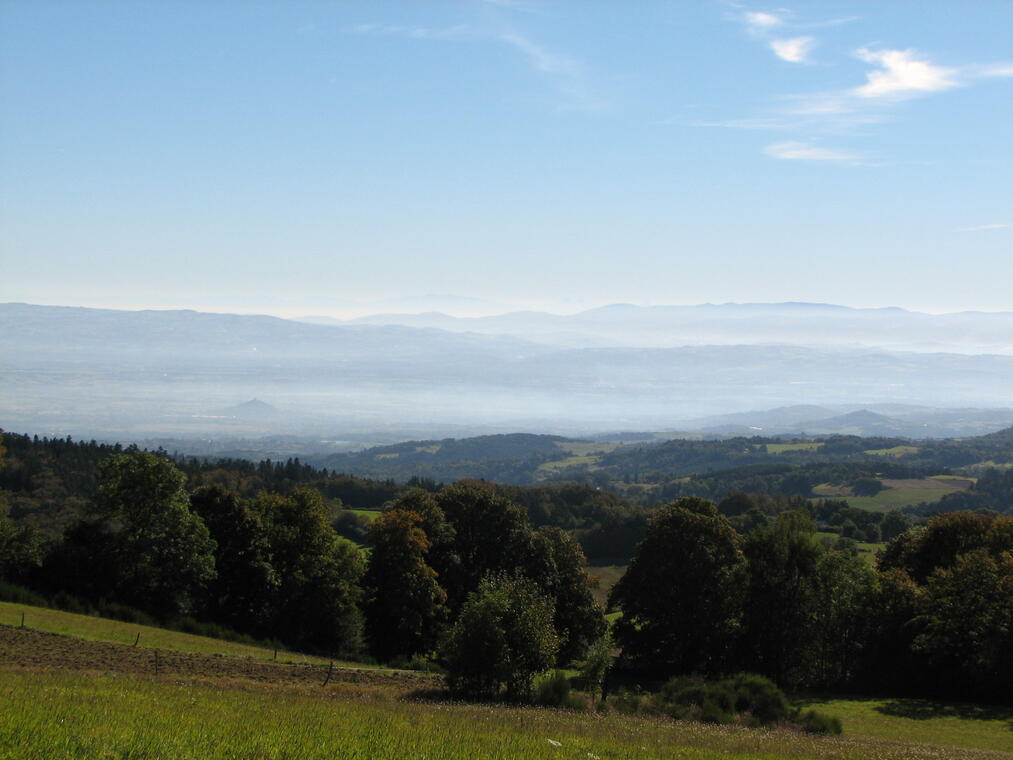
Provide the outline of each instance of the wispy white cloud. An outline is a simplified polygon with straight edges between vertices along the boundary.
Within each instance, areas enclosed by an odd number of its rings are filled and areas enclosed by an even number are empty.
[[[514,11],[542,16],[546,15],[544,9],[538,7],[535,3],[524,0],[478,0],[482,4]]]
[[[810,29],[831,27],[849,23],[860,20],[861,16],[847,16],[819,21],[794,24],[798,28]]]
[[[506,33],[500,36],[501,40],[522,53],[537,70],[543,73],[568,77],[576,77],[580,72],[580,66],[573,58],[553,52],[527,38],[515,33]]]
[[[746,12],[743,17],[747,26],[756,31],[767,31],[780,26],[784,23],[783,19],[778,15],[768,12],[754,11],[756,12]]]
[[[816,146],[809,143],[797,141],[785,141],[768,145],[764,150],[766,154],[777,159],[834,162],[855,165],[861,163],[861,157],[851,152]]]
[[[408,37],[413,39],[450,40],[475,39],[480,36],[478,32],[470,26],[463,24],[448,27],[438,28],[398,25],[364,23],[345,28],[348,33],[363,35]]]
[[[893,118],[893,108],[898,102],[941,93],[993,78],[1013,77],[1013,62],[1007,61],[984,64],[944,65],[933,61],[928,55],[912,49],[875,48],[866,45],[853,51],[852,56],[868,66],[854,86],[848,88],[781,95],[764,110],[739,118],[723,119],[669,120],[703,127],[794,132],[808,135],[850,134]],[[792,63],[809,63],[818,40],[808,35],[791,36],[803,30],[837,26],[858,19],[850,16],[811,22],[800,19],[788,7],[762,11],[750,10],[741,1],[723,0],[733,8],[727,18],[745,26],[751,37],[762,42],[780,59]],[[772,157],[790,160],[830,161],[855,165],[874,165],[847,151],[825,148],[807,142],[788,141],[772,143],[763,150]]]
[[[970,73],[975,76],[988,78],[993,77],[1013,77],[1013,63],[999,63],[973,67]]]
[[[523,55],[533,69],[543,75],[563,97],[562,109],[590,112],[606,111],[606,105],[590,85],[585,67],[575,58],[552,50],[517,32],[508,32],[499,35],[498,39]]]
[[[783,60],[795,63],[802,63],[806,62],[815,42],[814,38],[807,36],[772,40],[770,46],[774,53]]]
[[[926,93],[942,91],[960,86],[957,69],[935,65],[913,50],[872,50],[860,47],[854,54],[860,60],[881,67],[868,73],[866,83],[851,91],[861,98],[910,97]]]
[[[786,119],[773,117],[771,118],[757,117],[750,118],[719,120],[704,120],[688,121],[677,118],[667,119],[659,123],[678,124],[688,124],[692,126],[750,130],[785,130],[791,128],[791,123]]]
[[[515,31],[497,32],[479,29],[465,24],[439,28],[385,24],[363,23],[345,28],[346,33],[360,35],[397,37],[422,40],[455,41],[484,41],[504,44],[521,55],[533,69],[548,80],[565,99],[562,107],[569,110],[596,111],[605,109],[604,103],[593,91],[583,66],[577,59],[550,49]],[[526,4],[491,0],[483,0],[495,4],[520,9]]]
[[[955,229],[954,232],[973,232],[994,230],[1010,228],[1013,228],[1013,223],[994,223],[982,225]]]

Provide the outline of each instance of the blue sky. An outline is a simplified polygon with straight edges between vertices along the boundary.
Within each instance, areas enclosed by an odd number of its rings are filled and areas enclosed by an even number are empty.
[[[123,307],[182,307],[298,315],[368,311],[412,295],[455,294],[506,306],[567,311],[612,302],[688,304],[733,301],[815,301],[936,311],[1013,310],[1013,2],[876,2],[771,4],[728,2],[542,2],[519,0],[436,2],[5,2],[0,16],[0,301]]]

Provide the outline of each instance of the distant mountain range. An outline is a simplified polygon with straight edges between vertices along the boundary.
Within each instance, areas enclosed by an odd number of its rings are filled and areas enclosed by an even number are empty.
[[[896,404],[883,404],[861,409],[799,405],[767,410],[720,415],[678,422],[675,426],[680,430],[715,435],[827,435],[832,434],[923,438],[971,436],[1013,425],[1013,409],[948,409]]]
[[[413,314],[379,314],[343,322],[327,318],[311,318],[319,323],[344,324],[396,325],[488,334],[507,334],[533,341],[571,347],[670,347],[694,345],[773,343],[815,346],[878,347],[894,350],[1013,354],[1013,312],[966,312],[936,315],[909,311],[898,308],[860,309],[816,303],[730,303],[689,306],[642,306],[615,304],[565,316],[539,312],[524,311],[485,317],[456,317],[436,312]]]
[[[772,432],[819,432],[891,430],[896,435],[943,435],[1002,427],[1006,412],[980,412],[962,422],[959,409],[1013,408],[1013,355],[898,351],[863,345],[844,325],[864,323],[868,333],[888,334],[894,321],[923,324],[924,331],[957,341],[959,323],[967,340],[999,342],[1003,320],[1010,324],[1003,338],[1013,335],[1010,314],[917,315],[899,310],[859,310],[800,304],[644,308],[616,306],[567,317],[521,314],[487,319],[563,325],[567,333],[585,335],[579,325],[593,325],[600,343],[624,324],[647,326],[640,336],[662,335],[657,346],[604,345],[579,347],[535,338],[533,329],[512,334],[389,324],[316,325],[269,317],[178,311],[122,311],[0,303],[0,427],[49,434],[128,434],[141,437],[294,434],[340,439],[375,431],[374,440],[390,440],[393,430],[459,430],[458,435],[512,431],[582,434],[612,430],[653,430],[694,429],[717,433],[765,426],[762,417],[713,417],[743,410],[785,407]],[[691,324],[698,325],[697,344],[719,323],[738,343],[670,345]],[[891,404],[956,409],[927,418],[882,406]],[[822,345],[816,338],[821,324],[829,337]],[[765,341],[781,322],[778,342]],[[866,410],[889,419],[849,414]],[[683,314],[680,328],[673,327],[672,314]],[[458,325],[494,322],[458,320]]]

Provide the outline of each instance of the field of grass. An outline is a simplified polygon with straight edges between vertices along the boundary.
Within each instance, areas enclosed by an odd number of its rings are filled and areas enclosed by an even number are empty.
[[[602,442],[584,441],[567,441],[555,443],[557,447],[571,455],[583,456],[594,453],[609,453],[620,447],[620,444],[611,442],[606,443]]]
[[[70,758],[166,758],[297,760],[329,759],[484,758],[488,760],[670,758],[689,760],[804,758],[847,760],[914,760],[918,758],[1010,758],[1004,754],[963,749],[955,750],[881,739],[852,736],[825,739],[781,730],[766,731],[614,715],[601,715],[554,710],[397,699],[345,684],[314,688],[237,688],[196,681],[160,680],[154,677],[27,671],[0,666],[0,691],[5,697],[0,719],[0,758],[26,760]],[[999,743],[989,730],[988,740],[969,738],[977,744]]]
[[[25,626],[33,630],[65,635],[87,640],[133,645],[136,639],[137,647],[203,654],[213,654],[265,661],[273,660],[275,650],[147,626],[9,602],[0,602],[0,625],[20,626],[23,612]],[[326,663],[327,659],[280,651],[277,655],[278,661],[293,662]]]
[[[627,565],[595,565],[587,567],[588,574],[598,582],[598,587],[593,592],[596,599],[604,607],[609,592],[626,571]]]
[[[22,610],[68,632],[92,634],[92,641],[0,627],[0,760],[168,758],[303,760],[322,758],[488,758],[495,760],[525,760],[537,758],[679,758],[686,760],[804,758],[840,760],[942,758],[1013,759],[1013,709],[905,700],[819,699],[803,703],[844,719],[845,737],[817,737],[786,730],[755,730],[646,717],[442,701],[431,689],[439,682],[421,674],[336,668],[334,680],[318,665],[285,665],[204,654],[165,654],[161,673],[152,667],[153,654],[120,644],[99,643],[93,636],[127,624],[16,605],[4,605],[3,615]],[[188,652],[183,634],[131,626]]]
[[[907,445],[900,445],[889,448],[863,451],[866,455],[872,455],[894,457],[917,454],[919,450],[919,447]]]
[[[882,481],[886,488],[874,496],[868,497],[851,496],[846,488],[824,484],[815,487],[813,491],[818,497],[835,498],[845,498],[851,506],[870,511],[885,512],[920,503],[933,503],[940,500],[946,494],[968,489],[974,479],[951,476],[932,476],[927,478],[898,480],[884,479]]]
[[[381,510],[371,509],[356,509],[345,509],[344,511],[350,512],[361,517],[363,517],[371,521],[375,519],[381,514]]]
[[[592,469],[599,461],[602,454],[611,452],[620,446],[616,443],[599,443],[588,441],[565,441],[554,444],[566,455],[559,459],[543,463],[537,468],[537,472],[548,475],[571,466],[584,466]]]
[[[572,466],[592,466],[600,460],[599,456],[595,454],[589,454],[585,455],[572,455],[562,459],[543,463],[538,466],[536,472],[550,474]]]
[[[919,699],[829,699],[805,700],[804,705],[840,717],[850,734],[950,746],[958,746],[1013,753],[1013,708],[954,703],[941,703]]]
[[[800,442],[796,443],[771,443],[765,444],[767,454],[780,454],[795,451],[814,451],[823,447],[823,442]]]

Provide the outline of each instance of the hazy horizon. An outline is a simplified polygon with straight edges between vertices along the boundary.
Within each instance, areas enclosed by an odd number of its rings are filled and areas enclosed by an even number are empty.
[[[859,306],[845,303],[805,301],[709,301],[685,302],[604,301],[577,305],[496,303],[451,294],[439,295],[424,295],[410,294],[403,297],[364,302],[343,302],[336,304],[312,300],[303,306],[291,305],[286,306],[274,305],[239,307],[226,304],[183,303],[177,304],[124,304],[88,301],[69,303],[9,299],[4,303],[24,303],[30,305],[127,311],[192,311],[214,314],[232,314],[248,316],[269,316],[292,320],[314,317],[322,317],[345,321],[371,316],[394,315],[408,316],[434,312],[461,319],[500,316],[520,312],[546,313],[555,316],[572,316],[583,312],[613,306],[660,307],[731,306],[798,306],[831,307],[855,310],[900,310],[916,314],[939,316],[967,313],[1004,314],[1013,311],[1013,307],[993,310],[976,308],[945,310],[915,309],[892,303]]]

